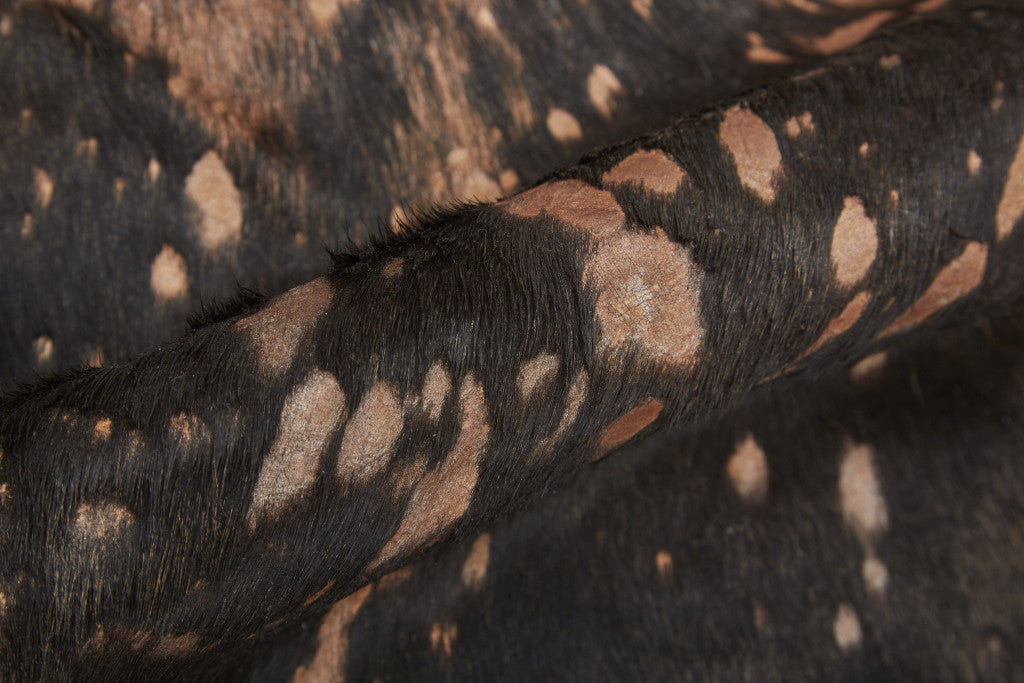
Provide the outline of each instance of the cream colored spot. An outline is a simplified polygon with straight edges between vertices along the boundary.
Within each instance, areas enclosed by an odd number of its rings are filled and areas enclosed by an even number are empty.
[[[556,107],[550,109],[546,121],[547,129],[554,138],[563,143],[567,144],[580,140],[583,135],[582,129],[576,118],[566,110]]]
[[[857,20],[843,26],[838,27],[825,36],[798,36],[793,38],[794,42],[807,52],[829,55],[845,50],[861,42],[882,25],[898,16],[895,11],[877,11],[869,14]]]
[[[1024,136],[1019,143],[1014,157],[1011,163],[996,214],[997,240],[1002,240],[1012,232],[1016,224],[1024,213]]]
[[[479,536],[474,543],[462,569],[462,582],[465,587],[474,590],[478,590],[482,587],[487,571],[489,562],[491,538],[490,534],[484,533]]]
[[[747,43],[746,56],[747,60],[753,63],[768,64],[784,64],[789,63],[793,60],[789,55],[768,47],[764,44],[764,39],[759,33],[751,31],[746,33]]]
[[[240,241],[243,216],[241,197],[230,173],[219,156],[210,149],[195,163],[185,181],[185,195],[198,208],[200,216],[199,235],[200,241],[204,248],[212,250],[236,244]]]
[[[623,226],[625,215],[611,193],[604,190],[599,190],[579,180],[563,180],[544,184],[515,196],[503,203],[511,213],[521,216],[532,217],[544,214],[549,214],[570,224],[575,229],[588,232],[600,239],[611,238]]]
[[[507,168],[500,173],[499,178],[499,184],[503,192],[507,194],[513,192],[519,184],[519,177],[515,170],[511,168]]]
[[[43,335],[34,340],[32,344],[32,350],[35,357],[37,366],[43,366],[49,363],[53,360],[55,352],[55,344],[51,337]]]
[[[975,176],[979,173],[982,165],[982,157],[973,149],[969,151],[967,158],[967,165],[970,175]]]
[[[490,428],[487,419],[487,408],[482,387],[472,373],[463,378],[459,391],[459,403],[461,407],[461,428],[455,444],[438,468],[425,474],[416,487],[397,531],[366,570],[370,572],[418,549],[459,520],[469,507],[478,478],[480,461],[489,438]]]
[[[842,603],[838,608],[833,624],[833,633],[836,642],[841,651],[848,652],[861,647],[863,636],[861,626],[857,613],[849,603]]]
[[[93,431],[94,439],[101,441],[106,441],[111,437],[112,421],[110,418],[103,418],[96,421]]]
[[[869,445],[847,442],[840,466],[839,489],[841,506],[845,521],[856,534],[863,544],[868,545],[880,534],[888,529],[889,521],[887,508],[876,475],[874,464],[874,455]]]
[[[274,516],[305,493],[315,480],[326,445],[346,416],[346,397],[335,377],[321,370],[313,370],[301,385],[292,390],[284,403],[275,440],[264,458],[247,515],[247,523],[251,529],[266,516]]]
[[[858,283],[866,274],[874,260],[878,249],[877,226],[874,220],[866,215],[862,201],[856,197],[845,197],[844,205],[833,231],[831,250],[831,258],[836,271],[836,278],[842,286],[849,287]]]
[[[81,542],[114,542],[120,540],[135,524],[134,516],[126,507],[120,504],[108,501],[93,503],[83,503],[77,509],[73,523],[72,531],[74,539]]]
[[[591,71],[587,78],[586,84],[588,96],[595,109],[606,119],[611,119],[616,106],[615,97],[624,93],[624,88],[613,72],[606,66],[602,64],[596,64]]]
[[[334,604],[321,623],[318,633],[318,648],[308,667],[300,666],[296,669],[292,683],[319,683],[329,681],[339,681],[339,672],[344,672],[347,655],[350,628],[362,606],[373,589],[373,583],[360,589]]]
[[[796,138],[802,133],[813,133],[816,129],[811,112],[805,110],[801,115],[792,117],[786,121],[786,129],[787,135],[791,138]]]
[[[162,170],[160,164],[156,158],[151,158],[148,164],[147,171],[150,181],[155,184],[159,178]]]
[[[32,170],[35,192],[36,202],[42,209],[46,209],[51,203],[54,193],[54,184],[50,176],[43,170],[34,166]]]
[[[897,68],[902,65],[902,57],[898,54],[892,54],[881,57],[878,62],[878,63],[881,68],[887,70],[891,70]]]
[[[362,398],[359,406],[346,426],[338,454],[337,475],[342,482],[363,486],[386,467],[396,441],[404,426],[404,416],[396,389],[389,382],[377,381]]]
[[[862,142],[858,149],[858,153],[862,158],[866,158],[870,151],[870,147],[869,143],[865,141],[866,142]]]
[[[663,194],[670,194],[675,192],[686,175],[683,169],[664,152],[659,150],[646,150],[636,152],[622,160],[602,176],[602,184],[618,184],[631,183],[642,186],[648,191]]]
[[[752,434],[748,434],[746,438],[738,444],[733,454],[728,461],[727,472],[734,489],[743,501],[749,504],[762,504],[766,501],[768,493],[769,473],[767,461],[763,450],[754,438]]]
[[[887,355],[883,350],[870,355],[857,362],[849,371],[851,381],[858,385],[863,385],[874,380],[881,375],[887,363]]]
[[[452,200],[457,201],[494,201],[502,196],[501,186],[485,173],[469,149],[465,148],[456,148],[449,153],[446,159],[446,170],[449,176],[452,193]]]
[[[671,554],[665,550],[659,550],[655,556],[655,563],[658,575],[663,580],[668,580],[672,578],[673,562]]]
[[[876,594],[883,594],[888,584],[889,576],[887,568],[882,561],[874,557],[869,556],[864,561],[862,565],[862,577],[865,584],[869,591]]]
[[[719,139],[732,155],[742,184],[757,194],[763,201],[770,202],[775,198],[774,177],[782,171],[781,155],[774,133],[766,123],[750,110],[738,105],[726,111],[719,129]]]
[[[422,406],[434,421],[438,420],[446,400],[451,390],[451,379],[442,361],[435,361],[429,369],[424,380],[422,395]]]
[[[870,302],[871,296],[868,292],[859,292],[846,306],[828,325],[821,335],[799,358],[805,357],[818,349],[827,342],[849,330],[862,316]]]
[[[945,307],[974,290],[982,282],[987,262],[988,245],[978,242],[970,242],[965,248],[961,255],[945,266],[939,273],[925,292],[912,306],[889,325],[880,335],[883,336],[899,332],[918,324]]]
[[[298,345],[309,330],[326,312],[333,297],[333,289],[326,278],[320,278],[307,284],[294,288],[254,314],[238,321],[235,327],[247,333],[259,352],[258,362],[263,373],[273,377],[283,375],[291,366],[298,349]]]
[[[601,434],[598,451],[595,460],[603,457],[632,438],[657,419],[663,408],[663,404],[659,399],[648,398],[639,406],[629,411],[606,428]]]
[[[525,401],[529,400],[534,391],[539,387],[550,381],[559,368],[559,358],[553,354],[547,352],[543,352],[522,365],[517,380],[517,384],[521,399]]]
[[[170,246],[165,244],[158,255],[154,259],[151,265],[150,287],[157,299],[161,303],[180,298],[186,295],[189,287],[189,281],[185,259]]]
[[[433,624],[430,636],[431,646],[435,652],[442,653],[447,657],[451,657],[452,653],[452,647],[457,634],[457,629],[456,625],[450,622]]]

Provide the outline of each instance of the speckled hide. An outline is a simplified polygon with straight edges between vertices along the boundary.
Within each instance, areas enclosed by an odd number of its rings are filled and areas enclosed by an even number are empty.
[[[6,380],[67,367],[72,348],[94,367],[57,372],[6,394],[0,404],[0,678],[15,680],[584,680],[1015,679],[1024,676],[1024,228],[1024,10],[966,3],[785,2],[702,4],[700,43],[657,2],[549,7],[530,25],[509,6],[476,2],[371,9],[369,3],[312,1],[291,9],[258,3],[17,5],[0,17],[3,204],[4,280],[34,273],[0,296],[11,322]],[[281,294],[210,306],[181,337],[173,321],[242,272]],[[82,277],[62,323],[25,292],[52,271],[54,287]],[[670,126],[564,163],[570,154],[675,116]],[[341,238],[345,219],[353,237],[318,273],[306,251]],[[574,70],[545,82],[534,70],[554,44]],[[378,121],[365,131],[324,126],[337,107]],[[364,68],[341,95],[316,74]],[[616,19],[625,61],[594,35]],[[410,213],[404,206],[473,199],[481,201]],[[367,239],[362,217],[376,215],[382,230]],[[136,327],[103,309],[118,300]]]

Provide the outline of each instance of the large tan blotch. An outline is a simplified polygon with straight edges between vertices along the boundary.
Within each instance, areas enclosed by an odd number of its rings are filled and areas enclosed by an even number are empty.
[[[856,197],[845,197],[844,205],[833,231],[831,247],[831,259],[836,272],[836,277],[841,286],[848,287],[855,285],[865,276],[876,256],[878,248],[877,226],[875,221],[866,215],[862,201]]]
[[[821,335],[799,358],[802,358],[817,350],[828,341],[848,331],[862,316],[871,300],[871,295],[867,292],[859,292],[828,325]]]
[[[530,217],[546,214],[564,221],[577,230],[586,232],[598,239],[610,238],[623,227],[625,216],[620,206],[610,192],[597,189],[579,180],[562,180],[541,185],[519,194],[503,203],[507,210],[516,215]]]
[[[1015,225],[1024,213],[1024,136],[1019,143],[1014,157],[1009,169],[1001,198],[998,205],[996,217],[997,239],[1002,240],[1011,233]]]
[[[346,427],[338,455],[337,476],[341,482],[362,485],[381,472],[387,464],[395,443],[404,425],[404,415],[397,391],[390,383],[378,381],[366,393]]]
[[[286,399],[281,415],[276,439],[264,459],[246,518],[250,529],[265,517],[276,515],[286,506],[300,497],[313,483],[319,470],[323,452],[328,442],[345,418],[347,408],[345,395],[334,375],[315,369]]]
[[[772,202],[775,197],[774,177],[782,171],[782,161],[781,154],[775,134],[767,124],[749,109],[737,105],[726,111],[719,129],[719,139],[733,157],[739,177],[743,185],[754,192],[765,202]]]
[[[318,647],[312,661],[308,666],[300,666],[296,669],[292,683],[324,683],[333,682],[340,683],[343,679],[349,641],[349,630],[360,609],[373,590],[373,583],[360,589],[334,604],[321,623],[318,633]]]
[[[333,290],[326,278],[320,278],[289,291],[258,312],[237,322],[235,327],[247,333],[258,352],[257,362],[262,373],[270,377],[279,377],[291,368],[300,342],[313,325],[327,310],[333,297]]]
[[[490,434],[490,428],[483,388],[473,374],[468,374],[462,381],[459,391],[459,404],[461,408],[461,428],[455,444],[437,468],[423,475],[413,492],[398,530],[368,567],[368,572],[421,548],[461,518],[468,508],[477,483],[480,462]]]
[[[198,208],[200,220],[198,230],[200,242],[205,249],[215,250],[236,244],[240,241],[243,215],[241,196],[228,169],[215,151],[211,150],[205,153],[193,166],[185,181],[185,196]]]
[[[602,431],[598,445],[597,450],[591,460],[593,462],[599,460],[630,440],[659,417],[664,407],[662,401],[654,398],[648,398],[638,406],[628,411]]]
[[[686,176],[684,170],[662,150],[643,150],[634,153],[622,160],[602,176],[602,183],[606,185],[632,183],[639,185],[651,192],[662,194],[673,194]]]
[[[974,290],[982,282],[987,262],[988,245],[978,242],[970,242],[959,257],[953,260],[942,269],[922,296],[908,309],[888,326],[880,335],[883,336],[899,332],[918,324],[950,304]]]

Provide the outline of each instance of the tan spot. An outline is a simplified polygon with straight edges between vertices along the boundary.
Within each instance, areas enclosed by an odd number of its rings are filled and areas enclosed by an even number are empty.
[[[887,508],[876,475],[874,464],[874,455],[869,445],[847,442],[840,465],[839,488],[841,506],[845,522],[865,545],[870,545],[877,536],[888,529],[889,523]]]
[[[391,210],[388,221],[389,228],[395,233],[401,233],[405,232],[407,228],[413,224],[408,214],[402,206],[394,205]]]
[[[0,618],[5,618],[8,607],[8,598],[6,594],[0,591]]]
[[[967,158],[967,167],[970,175],[975,176],[979,173],[982,165],[982,157],[973,149],[969,151]]]
[[[9,484],[5,482],[0,485],[0,505],[6,506],[10,499]]]
[[[816,129],[811,112],[805,110],[801,115],[792,117],[786,121],[786,127],[787,135],[792,138],[796,138],[802,133],[813,133]]]
[[[734,489],[744,502],[750,504],[762,504],[767,500],[769,480],[769,473],[767,461],[763,450],[754,438],[752,434],[748,434],[746,438],[738,444],[727,465],[727,473]]]
[[[839,216],[833,232],[831,248],[831,258],[836,271],[836,278],[842,286],[847,287],[855,285],[864,277],[874,260],[878,249],[877,226],[875,221],[866,215],[862,201],[856,197],[845,197],[844,206]]]
[[[580,369],[569,388],[564,411],[554,432],[548,437],[539,440],[527,457],[527,462],[531,463],[539,460],[542,456],[550,454],[557,443],[575,422],[578,416],[579,410],[585,397],[588,380],[588,376],[585,370]]]
[[[240,241],[243,216],[241,197],[230,173],[216,152],[209,150],[195,163],[185,181],[185,195],[198,208],[200,216],[199,239],[204,248],[212,250],[236,244]]]
[[[515,170],[511,168],[507,168],[500,173],[498,182],[503,192],[507,194],[516,189],[519,184],[519,177]]]
[[[738,174],[743,185],[757,194],[763,201],[770,202],[775,198],[774,177],[782,170],[781,155],[774,133],[766,123],[750,110],[738,105],[726,111],[719,129],[719,140],[728,149],[734,160]]]
[[[656,420],[660,416],[664,404],[658,399],[648,398],[639,406],[629,411],[606,428],[601,434],[597,456],[595,460],[603,457],[632,438]]]
[[[26,239],[31,236],[34,230],[34,220],[31,213],[26,213],[24,216],[22,226],[20,232],[21,239]]]
[[[196,416],[182,412],[171,418],[169,426],[172,439],[178,446],[180,450],[186,453],[194,452],[209,446],[212,436],[205,422]]]
[[[542,352],[522,365],[517,380],[517,386],[522,400],[527,401],[538,387],[547,383],[558,370],[560,362],[556,355],[546,352]]]
[[[75,147],[76,154],[80,156],[88,156],[94,159],[98,152],[98,141],[94,138],[88,138],[78,142]]]
[[[451,379],[442,361],[435,361],[430,367],[425,376],[422,393],[422,406],[434,421],[438,420],[446,400],[451,390]]]
[[[928,288],[914,304],[888,326],[880,335],[883,336],[899,332],[918,324],[973,290],[981,283],[986,269],[988,245],[978,242],[969,242],[961,255],[945,266],[939,273]]]
[[[485,173],[479,164],[479,160],[473,158],[472,152],[466,148],[456,148],[449,153],[446,159],[446,170],[449,175],[453,201],[481,201],[488,202],[498,200],[502,195],[502,191],[498,183]]]
[[[119,202],[123,199],[124,191],[126,187],[126,181],[122,178],[116,178],[114,181],[113,188],[114,192],[115,202]]]
[[[480,461],[488,441],[490,429],[483,389],[473,374],[468,374],[462,381],[459,391],[459,403],[461,407],[461,428],[455,444],[436,469],[425,474],[416,487],[397,531],[367,568],[369,572],[411,553],[423,546],[460,519],[469,507],[478,478]]]
[[[1019,143],[1014,157],[1011,163],[996,214],[997,240],[1002,240],[1011,233],[1015,225],[1024,213],[1024,136]]]
[[[541,185],[513,197],[503,203],[510,212],[516,215],[530,217],[547,214],[562,220],[578,230],[589,232],[599,239],[609,238],[623,226],[625,215],[611,193],[605,190],[599,190],[579,180],[563,180]]]
[[[331,28],[339,14],[340,6],[348,6],[356,3],[359,0],[306,0],[305,4],[307,9],[312,16],[318,27],[322,31]]]
[[[993,114],[997,113],[1002,109],[1004,102],[1003,94],[1005,87],[1003,81],[997,81],[994,86],[994,95],[989,104],[990,109]]]
[[[836,642],[841,651],[848,652],[861,647],[863,636],[861,626],[857,613],[849,603],[841,603],[838,608],[836,616],[833,622],[833,634]]]
[[[866,158],[870,152],[870,147],[869,143],[865,141],[866,142],[862,142],[858,149],[858,153],[862,158]]]
[[[827,342],[849,330],[862,316],[870,302],[871,296],[868,292],[859,292],[846,306],[828,325],[821,335],[799,358],[803,358],[817,350]]]
[[[85,362],[88,367],[95,368],[102,367],[105,361],[103,347],[97,346],[91,350],[85,358]]]
[[[670,194],[675,192],[686,175],[683,169],[664,152],[659,150],[646,150],[636,152],[625,158],[602,175],[602,184],[616,184],[631,183],[642,186],[649,191],[662,194]]]
[[[750,31],[746,33],[747,42],[746,59],[752,63],[769,64],[786,64],[792,62],[792,57],[786,54],[766,46],[764,42],[764,38],[758,33]]]
[[[37,366],[44,366],[50,363],[54,359],[55,351],[55,344],[51,337],[45,335],[41,335],[34,340],[32,344],[32,351],[36,361]]]
[[[586,86],[589,99],[597,111],[606,119],[611,119],[616,107],[615,97],[624,93],[624,88],[613,72],[603,64],[596,64],[587,77]]]
[[[869,556],[864,561],[862,565],[862,577],[866,587],[871,592],[875,594],[880,594],[884,593],[888,584],[889,576],[887,568],[883,562],[875,557]]]
[[[397,391],[389,382],[377,381],[362,398],[361,402],[346,426],[341,445],[339,449],[336,474],[341,482],[364,485],[386,467],[396,441],[404,426],[404,417]]]
[[[405,259],[401,257],[395,257],[388,260],[382,268],[382,274],[389,279],[393,279],[402,275],[405,265]]]
[[[883,350],[870,355],[857,362],[849,371],[850,378],[853,383],[862,386],[877,379],[883,371],[887,363],[887,354]]]
[[[151,265],[150,287],[157,299],[161,303],[180,298],[188,293],[189,281],[185,259],[175,250],[170,246],[165,244],[158,255],[154,259]]]
[[[487,571],[489,562],[491,537],[487,532],[479,536],[474,543],[462,569],[462,582],[465,587],[474,590],[478,590],[482,587]]]
[[[897,68],[902,65],[902,57],[898,54],[891,54],[880,57],[878,63],[882,69],[889,70]]]
[[[273,516],[304,494],[313,483],[319,470],[322,454],[328,442],[346,415],[346,397],[335,376],[321,370],[313,370],[302,384],[293,389],[284,403],[275,440],[264,458],[246,517],[250,529],[267,516]]]
[[[915,4],[913,8],[916,13],[923,13],[933,11],[946,5],[950,0],[923,0]]]
[[[326,278],[320,278],[311,282],[293,289],[278,298],[261,310],[237,322],[236,327],[248,334],[259,353],[258,363],[262,372],[273,377],[282,375],[290,369],[300,342],[313,325],[325,314],[333,298],[333,289]]]
[[[54,184],[50,176],[43,170],[34,166],[32,170],[36,202],[42,209],[46,209],[51,203],[54,193]]]
[[[655,563],[658,575],[661,579],[666,581],[671,579],[673,570],[673,562],[671,554],[665,550],[659,550],[655,556]]]
[[[11,35],[13,31],[13,22],[9,16],[5,14],[0,19],[0,36],[7,37]]]
[[[473,14],[472,18],[477,27],[482,31],[487,32],[497,32],[500,30],[496,19],[489,7],[481,6]]]
[[[572,114],[565,110],[560,108],[554,107],[549,110],[546,122],[547,129],[554,138],[563,143],[567,144],[580,140],[583,135],[582,129],[578,121]]]
[[[112,420],[109,418],[103,418],[96,421],[93,431],[94,439],[101,441],[106,441],[111,437]]]
[[[438,653],[442,653],[447,657],[451,657],[452,653],[452,647],[457,635],[457,626],[449,621],[442,623],[434,623],[430,635],[431,646],[434,651]]]
[[[147,171],[150,181],[155,184],[159,178],[162,170],[160,164],[156,158],[151,158],[148,164]]]
[[[313,659],[308,666],[300,666],[296,669],[292,683],[317,683],[339,680],[339,673],[345,670],[349,640],[349,633],[351,625],[355,620],[359,611],[373,589],[373,584],[363,587],[333,605],[321,623],[318,633],[318,646]]]
[[[890,192],[890,201],[893,206],[898,205],[900,196],[898,191],[893,188]]]
[[[160,658],[172,658],[189,656],[195,653],[200,644],[200,639],[198,635],[192,632],[174,636],[160,636],[151,652],[152,656]]]
[[[840,52],[860,43],[883,24],[897,17],[897,13],[893,11],[878,11],[869,14],[857,20],[843,26],[838,27],[825,36],[794,36],[794,42],[807,52],[825,55],[829,55]]]
[[[74,540],[82,542],[115,542],[121,539],[135,524],[134,516],[126,507],[120,504],[108,501],[93,503],[83,503],[77,509],[73,523],[72,533]]]
[[[630,4],[632,8],[640,17],[646,21],[650,20],[653,0],[630,0]]]

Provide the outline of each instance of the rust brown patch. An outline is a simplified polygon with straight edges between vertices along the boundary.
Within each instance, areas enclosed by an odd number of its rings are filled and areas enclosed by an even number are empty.
[[[112,425],[112,420],[109,418],[102,418],[97,421],[94,426],[93,433],[94,438],[98,441],[108,441],[111,435]]]
[[[1002,240],[1012,232],[1016,224],[1024,213],[1024,136],[1019,143],[1014,157],[1011,163],[996,214],[997,240]]]
[[[89,543],[100,542],[117,542],[135,526],[135,516],[123,505],[110,501],[100,501],[92,503],[83,503],[77,509],[72,525],[72,536],[76,541]]]
[[[55,352],[55,345],[53,339],[47,335],[41,335],[32,342],[32,350],[37,366],[40,367],[47,365],[53,360]]]
[[[404,426],[404,417],[397,391],[389,382],[377,381],[363,397],[357,409],[346,426],[341,445],[339,449],[336,474],[340,481],[357,485],[364,485],[386,467],[394,445]]]
[[[861,646],[863,638],[862,630],[857,613],[849,603],[841,603],[838,608],[833,624],[833,633],[837,646],[845,653],[857,649]]]
[[[869,445],[847,442],[841,461],[838,486],[844,519],[865,546],[870,546],[879,535],[888,529],[889,523],[887,507],[878,482],[874,465],[874,454]]]
[[[560,363],[559,359],[556,355],[546,352],[542,352],[522,365],[517,378],[517,386],[522,400],[527,402],[536,389],[548,382],[557,371]]]
[[[970,242],[965,248],[961,255],[945,266],[918,300],[883,331],[880,337],[899,332],[918,324],[973,290],[982,282],[987,262],[988,245],[978,242]]]
[[[503,203],[507,210],[516,215],[530,217],[547,214],[564,221],[577,230],[588,232],[599,239],[608,239],[623,226],[625,215],[611,193],[605,190],[599,190],[579,180],[564,180],[544,184],[515,196]]]
[[[746,33],[747,44],[746,55],[747,60],[753,63],[768,64],[786,64],[792,62],[792,57],[784,53],[766,46],[762,35],[756,32],[751,31]]]
[[[275,516],[285,507],[300,497],[313,484],[319,469],[323,451],[331,437],[346,417],[346,397],[335,376],[321,370],[313,370],[301,385],[292,390],[284,403],[275,440],[264,458],[246,518],[250,529],[268,516]]]
[[[432,627],[430,636],[431,646],[434,651],[438,653],[443,653],[445,657],[451,657],[452,653],[452,647],[457,635],[457,627],[454,623],[448,622],[442,623],[434,623]]]
[[[663,581],[667,581],[672,578],[673,562],[671,554],[666,550],[659,550],[655,556],[655,565],[659,576]]]
[[[185,259],[175,250],[170,246],[165,244],[151,264],[150,286],[158,302],[163,303],[185,296],[188,291],[189,281]]]
[[[300,342],[316,321],[324,315],[333,297],[333,289],[326,278],[320,278],[311,282],[293,289],[278,298],[261,310],[237,322],[236,327],[249,335],[251,341],[257,348],[259,355],[257,361],[262,372],[271,377],[281,376],[290,369]]]
[[[754,192],[765,202],[772,202],[775,197],[774,178],[782,169],[782,160],[776,137],[770,127],[760,118],[747,108],[738,105],[726,111],[719,129],[719,139],[733,157],[739,177],[743,185]]]
[[[438,468],[424,475],[416,487],[397,531],[367,568],[369,572],[411,553],[421,547],[460,519],[469,507],[479,474],[479,464],[489,438],[490,429],[483,389],[473,374],[468,374],[462,381],[459,391],[459,402],[462,411],[460,432],[455,444]]]
[[[745,503],[761,505],[765,502],[768,494],[769,476],[768,464],[763,450],[754,438],[752,434],[748,434],[744,440],[738,444],[727,464],[727,473],[734,489]]]
[[[209,150],[195,163],[185,181],[185,196],[198,208],[200,220],[198,228],[200,242],[205,249],[215,250],[236,244],[240,241],[243,217],[241,196],[228,169],[215,151]]]
[[[831,55],[849,48],[861,42],[885,23],[897,17],[897,13],[893,11],[876,11],[846,25],[838,27],[825,36],[797,36],[793,38],[794,43],[800,46],[804,51],[823,55]]]
[[[609,67],[603,64],[596,64],[587,77],[586,86],[589,99],[597,111],[606,119],[611,119],[616,106],[615,97],[624,94],[624,89],[621,83]]]
[[[334,604],[321,623],[318,633],[318,648],[309,666],[300,666],[296,669],[292,683],[319,683],[339,680],[339,673],[344,671],[349,641],[349,630],[359,611],[373,589],[372,583],[360,589]]]
[[[844,205],[833,231],[831,249],[831,259],[836,271],[836,278],[842,286],[847,287],[855,285],[864,277],[874,260],[878,247],[877,226],[875,221],[866,215],[862,201],[857,197],[845,197]]]
[[[634,183],[651,192],[663,194],[670,194],[675,192],[686,175],[684,170],[664,152],[660,150],[643,150],[634,153],[622,160],[611,169],[603,174],[602,181],[605,185],[611,184]]]
[[[32,172],[36,203],[43,209],[47,209],[53,198],[55,187],[51,177],[43,170],[37,167],[33,167]]]
[[[564,109],[556,107],[552,107],[549,111],[546,120],[546,125],[549,132],[556,140],[566,144],[578,141],[583,137],[582,129],[577,119],[570,113]]]
[[[483,533],[475,541],[467,558],[464,563],[461,576],[463,585],[468,589],[478,590],[482,587],[487,571],[489,562],[491,537],[489,533]]]
[[[799,358],[805,357],[818,349],[827,342],[849,330],[862,316],[871,300],[871,295],[867,292],[859,292],[846,306],[828,325],[821,335]]]
[[[854,384],[862,386],[880,377],[887,363],[887,354],[883,350],[870,355],[857,362],[849,371],[850,379]]]
[[[598,451],[596,459],[600,459],[635,436],[659,417],[663,408],[663,404],[659,399],[648,398],[640,405],[629,411],[606,428],[601,434]]]

